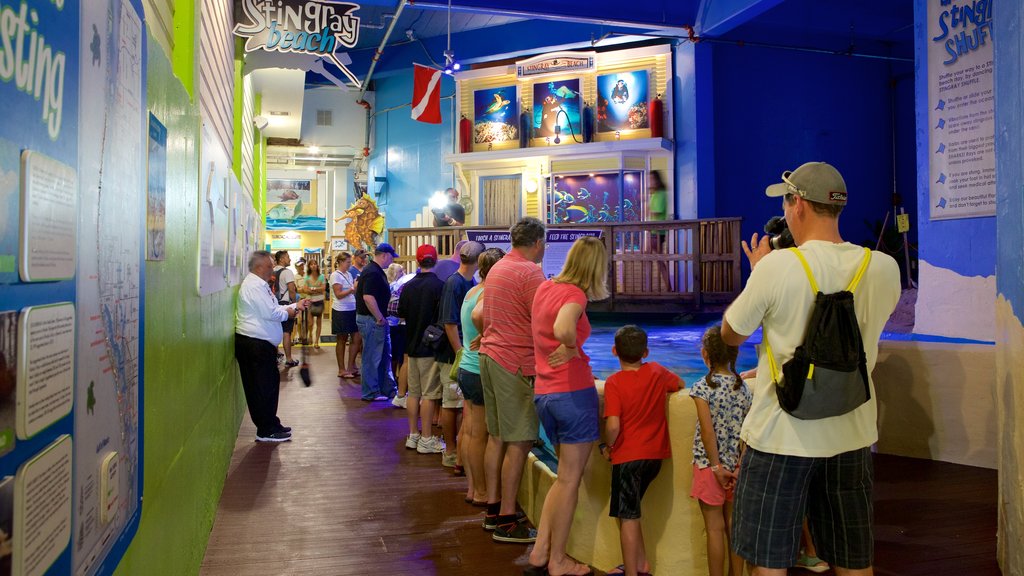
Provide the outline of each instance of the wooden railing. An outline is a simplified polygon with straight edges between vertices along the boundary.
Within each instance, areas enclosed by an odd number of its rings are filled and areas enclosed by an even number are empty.
[[[732,301],[740,290],[740,218],[721,218],[640,223],[556,224],[548,225],[548,229],[577,229],[600,230],[609,255],[609,287],[612,295],[607,305],[613,309],[636,308],[641,305],[675,304],[694,309],[719,307]],[[451,256],[457,242],[465,238],[466,230],[497,230],[495,226],[420,228],[389,229],[389,241],[401,255],[396,261],[414,272],[416,248],[422,244],[433,244],[438,250],[439,258]]]

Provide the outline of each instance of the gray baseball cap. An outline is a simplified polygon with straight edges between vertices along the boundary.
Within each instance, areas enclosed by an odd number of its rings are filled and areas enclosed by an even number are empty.
[[[767,186],[766,195],[770,197],[779,197],[788,194],[795,194],[809,201],[823,204],[838,205],[845,205],[847,201],[847,189],[843,178],[836,168],[827,163],[821,162],[810,162],[802,165],[795,170],[784,172],[781,178],[783,182]]]

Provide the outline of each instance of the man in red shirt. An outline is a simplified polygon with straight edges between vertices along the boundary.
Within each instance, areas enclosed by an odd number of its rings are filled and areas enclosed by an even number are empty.
[[[536,372],[531,324],[531,313],[535,292],[544,279],[541,267],[545,246],[545,226],[537,218],[526,217],[513,225],[510,231],[512,250],[490,270],[483,298],[483,323],[480,362],[487,426],[489,437],[484,460],[488,502],[483,528],[493,531],[495,541],[530,543],[536,539],[536,531],[516,517],[516,499],[527,454],[538,435],[539,422],[533,402],[533,380]]]
[[[605,430],[608,444],[600,444],[601,453],[613,463],[610,516],[620,518],[620,536],[624,562],[621,570],[623,574],[633,575],[651,571],[644,549],[640,520],[641,500],[647,488],[661,469],[661,460],[671,457],[671,451],[666,412],[666,394],[678,391],[682,384],[680,378],[655,362],[642,362],[648,353],[646,333],[637,326],[629,325],[617,330],[613,352],[619,359],[621,370],[609,377],[605,384]]]

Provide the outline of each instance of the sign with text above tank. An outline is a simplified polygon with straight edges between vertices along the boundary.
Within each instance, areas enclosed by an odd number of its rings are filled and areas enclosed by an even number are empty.
[[[538,56],[525,60],[516,62],[517,78],[522,79],[557,74],[575,73],[593,71],[595,68],[596,52],[558,52]]]
[[[361,8],[358,4],[325,0],[235,0],[235,19],[237,23],[232,32],[237,36],[246,38],[245,52],[261,51],[306,54],[327,58],[344,71],[348,70],[338,59],[334,52],[340,48],[353,48],[359,39],[360,17],[354,14]]]
[[[993,2],[953,2],[949,0],[927,0],[927,39],[928,124],[929,146],[925,152],[929,160],[929,212],[931,220],[992,216],[996,214],[995,161],[995,145],[993,25]]]

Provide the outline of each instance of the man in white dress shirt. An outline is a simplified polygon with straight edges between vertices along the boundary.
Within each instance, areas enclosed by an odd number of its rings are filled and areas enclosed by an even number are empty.
[[[268,251],[256,251],[250,256],[248,265],[249,273],[242,282],[239,292],[236,315],[235,355],[239,365],[246,400],[250,415],[257,429],[256,442],[283,442],[291,440],[291,428],[282,426],[277,414],[280,382],[280,375],[277,365],[277,344],[281,341],[283,332],[281,323],[296,316],[298,312],[309,306],[309,300],[303,300],[287,305],[279,305],[270,285],[274,263]]]

